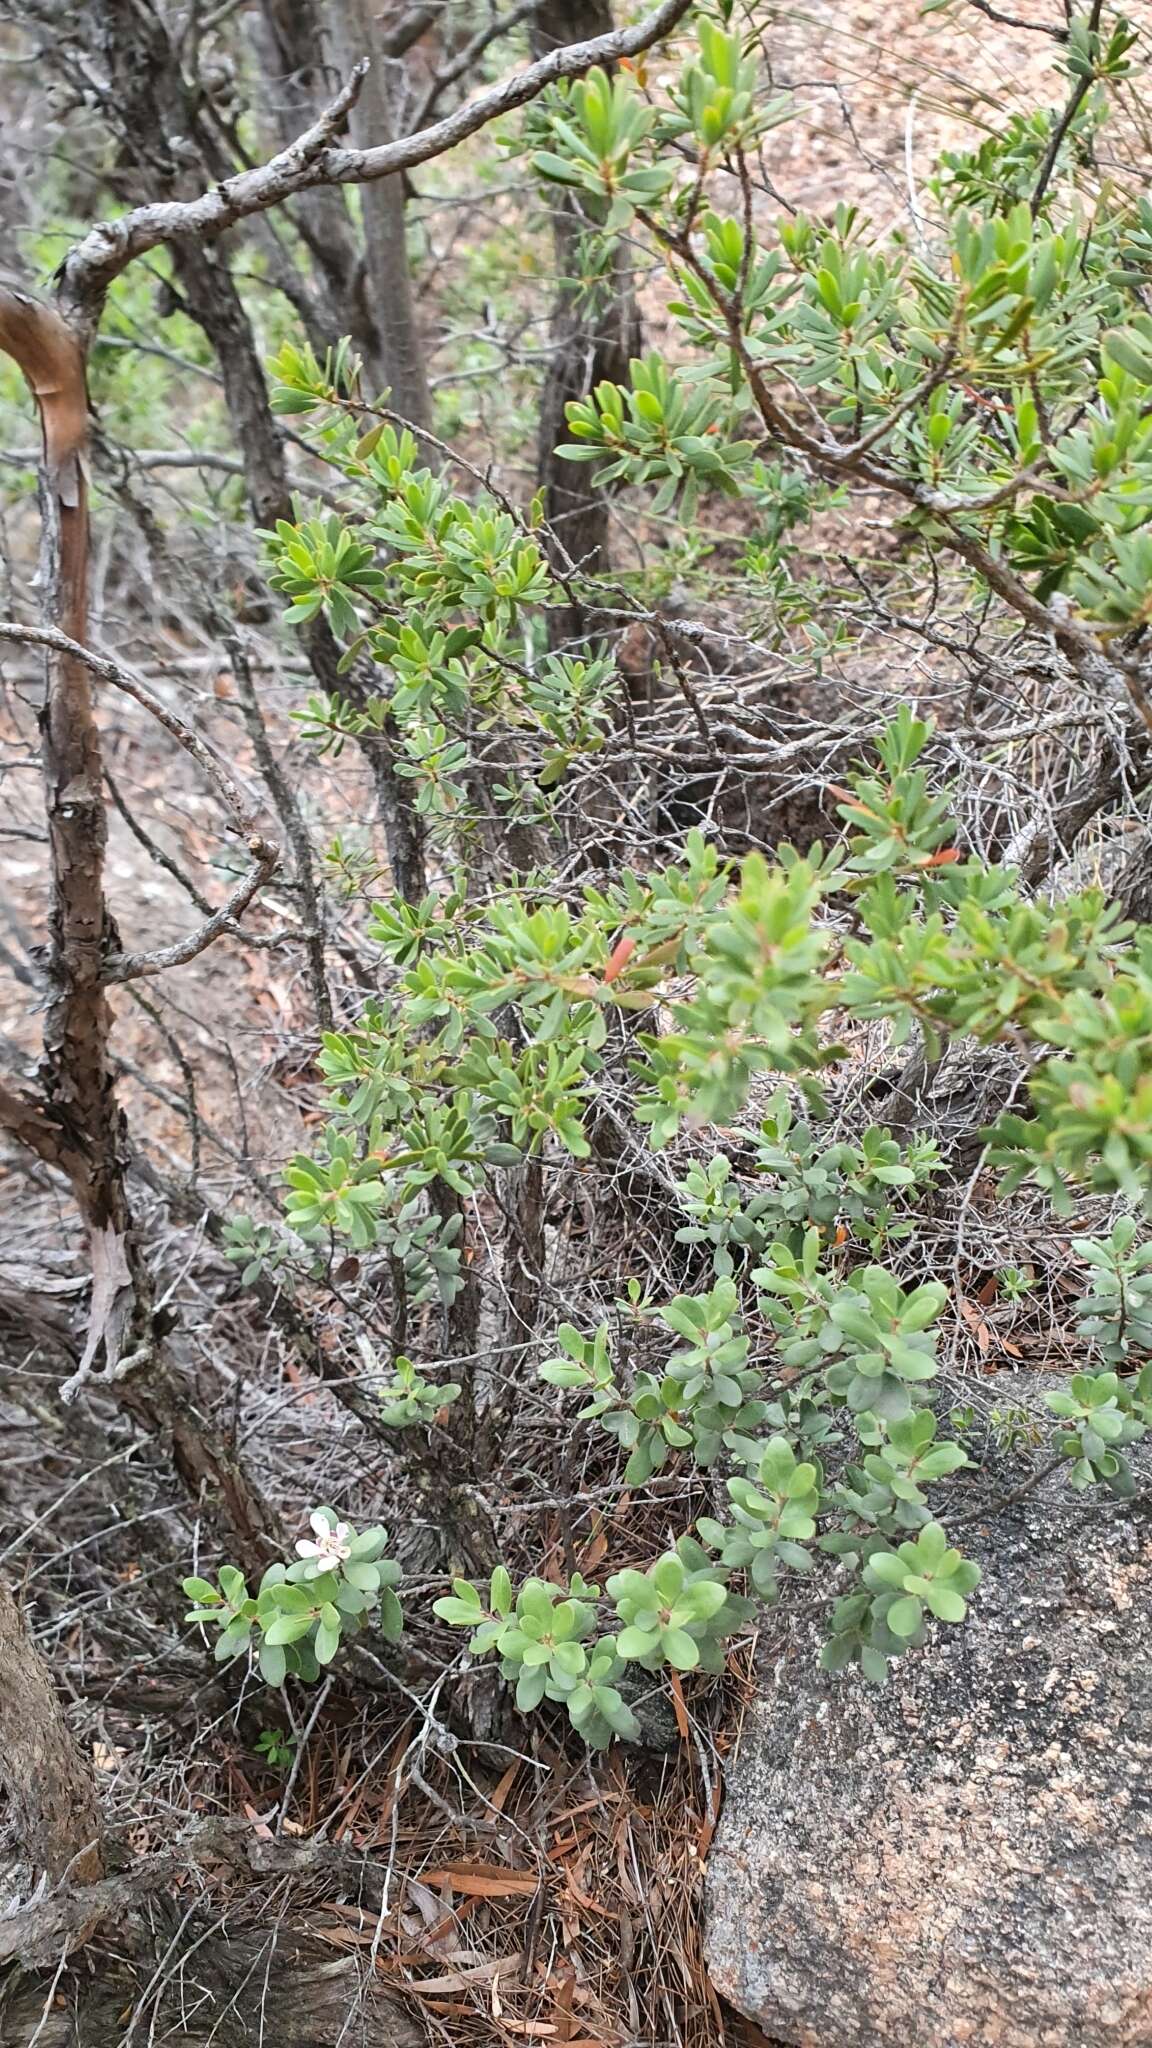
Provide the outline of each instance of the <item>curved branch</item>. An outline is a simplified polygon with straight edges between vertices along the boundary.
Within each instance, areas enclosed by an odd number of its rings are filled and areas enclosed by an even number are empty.
[[[442,119],[410,135],[369,149],[336,148],[332,141],[358,96],[366,69],[362,63],[310,130],[266,163],[226,179],[192,200],[157,201],[135,208],[117,220],[96,224],[66,257],[58,275],[60,304],[81,330],[93,325],[110,282],[134,259],[159,244],[185,237],[201,242],[215,238],[242,219],[264,211],[301,192],[320,186],[365,183],[392,176],[442,155],[490,123],[535,98],[551,84],[641,54],[665,36],[688,12],[693,0],[660,0],[660,4],[633,26],[556,49],[467,102]]]
[[[237,922],[279,863],[280,849],[269,841],[249,841],[250,848],[262,847],[253,865],[237,884],[225,902],[196,931],[166,947],[143,953],[115,955],[108,962],[104,979],[108,986],[160,973],[171,967],[185,964],[195,958],[225,932],[235,930]]]
[[[76,643],[60,631],[0,620],[0,641],[43,647],[80,661],[96,676],[132,697],[193,757],[215,789],[238,830],[248,838],[257,837],[258,808],[244,793],[225,762],[207,741],[158,698],[145,681],[132,670],[108,656]]]

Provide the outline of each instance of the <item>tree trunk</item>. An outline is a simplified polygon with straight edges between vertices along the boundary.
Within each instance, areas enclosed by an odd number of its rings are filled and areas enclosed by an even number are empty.
[[[51,1966],[41,1974],[13,1971],[0,1987],[0,2040],[9,2048],[109,2048],[130,2035],[131,2043],[170,2042],[185,2048],[254,2048],[265,2042],[291,2048],[419,2048],[425,2029],[401,2006],[385,1980],[373,1983],[357,1958],[344,1956],[280,1914],[222,1919],[218,1913],[189,1914],[185,1898],[161,1894],[120,1919],[114,1938],[55,1983]]]
[[[609,274],[586,289],[580,283],[580,241],[586,225],[575,198],[562,193],[552,203],[553,238],[559,283],[550,321],[550,360],[541,397],[538,445],[538,473],[549,529],[554,538],[549,550],[553,567],[564,577],[570,564],[591,575],[609,567],[609,511],[606,495],[589,480],[593,465],[566,463],[555,451],[568,437],[566,406],[586,397],[600,381],[627,383],[629,360],[640,352],[641,330],[626,250],[618,243]],[[532,55],[537,58],[556,47],[609,32],[613,26],[610,0],[543,0],[530,25]],[[550,638],[554,648],[582,637],[588,628],[584,608],[573,602],[550,613]]]
[[[89,1330],[76,1384],[82,1383],[101,1347],[111,1374],[123,1350],[151,1343],[151,1278],[132,1230],[126,1183],[126,1138],[107,1051],[111,1020],[105,985],[106,958],[116,936],[104,902],[104,857],[107,834],[100,744],[89,669],[78,658],[54,652],[47,655],[45,700],[40,716],[42,776],[50,853],[50,938],[46,971],[48,989],[37,1105],[5,1092],[8,1125],[67,1174],[88,1233],[93,1282]],[[88,421],[85,356],[67,324],[50,307],[0,289],[0,347],[19,365],[36,399],[42,431],[40,576],[45,624],[84,644],[87,631],[88,525],[86,466]]]
[[[291,494],[282,438],[270,408],[267,386],[252,326],[235,285],[226,250],[185,241],[173,243],[173,263],[186,314],[202,327],[218,358],[230,420],[241,455],[250,502],[262,526],[291,516]],[[223,173],[217,149],[184,85],[178,55],[161,21],[124,0],[102,0],[99,51],[113,85],[113,103],[122,115],[122,151],[136,170],[140,197],[155,197],[158,182],[167,196],[189,172],[169,163],[166,177],[156,171],[168,156],[166,134],[175,131],[200,150],[202,160],[193,177],[197,185]],[[363,749],[373,774],[395,887],[416,901],[426,890],[422,828],[401,778],[396,775],[389,734],[375,731],[364,736]],[[375,675],[358,667],[345,676],[339,673],[340,650],[326,622],[317,619],[301,635],[318,687],[359,704],[379,695]],[[292,64],[312,68],[291,73],[300,89],[316,89],[320,66],[314,43],[310,57],[297,38],[290,46]],[[304,0],[265,9],[286,34],[294,6],[305,24],[316,17]],[[353,323],[341,321],[341,334]]]
[[[416,317],[406,243],[404,180],[399,175],[364,185],[360,193],[366,264],[366,297],[380,334],[382,367],[390,392],[390,407],[417,431],[431,428],[431,402],[425,368],[425,353]],[[367,56],[371,64],[349,122],[351,140],[355,146],[370,147],[396,138],[401,129],[404,65],[382,54],[374,0],[336,0],[342,72],[347,75],[357,61]]]
[[[310,339],[319,353],[349,334],[363,362],[367,383],[376,392],[389,382],[383,338],[367,282],[365,262],[344,191],[323,187],[297,197],[290,210],[315,267],[311,314],[307,321]],[[336,85],[336,60],[321,8],[309,0],[264,0],[251,22],[261,82],[279,148],[287,147],[314,122],[322,107],[330,100]]]
[[[45,1665],[27,1631],[21,1613],[6,1586],[0,1581],[0,1779],[8,1799],[17,1843],[35,1872],[57,1882],[67,1870],[70,1882],[82,1886],[96,1881],[102,1874],[100,1815],[92,1775],[72,1735]]]

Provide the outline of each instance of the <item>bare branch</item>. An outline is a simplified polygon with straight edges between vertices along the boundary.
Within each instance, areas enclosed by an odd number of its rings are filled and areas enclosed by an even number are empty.
[[[357,98],[365,72],[361,65],[312,128],[267,163],[224,180],[191,201],[158,201],[135,208],[117,220],[96,224],[66,257],[60,272],[60,304],[81,330],[93,325],[110,282],[134,259],[162,243],[187,238],[200,243],[217,237],[240,220],[265,211],[300,192],[327,185],[363,183],[389,177],[444,154],[493,121],[536,98],[548,85],[642,53],[666,35],[686,15],[693,0],[662,0],[659,6],[631,27],[556,49],[464,104],[439,121],[415,133],[370,149],[335,148],[332,141]]]
[[[117,955],[109,961],[105,975],[106,984],[113,985],[160,973],[172,967],[185,964],[195,958],[224,933],[232,930],[279,862],[279,848],[267,841],[249,841],[250,848],[258,845],[262,848],[253,865],[236,885],[224,904],[194,932],[166,947],[143,953]]]
[[[97,676],[127,693],[164,727],[199,764],[220,798],[253,857],[253,865],[224,902],[195,933],[167,947],[147,953],[113,956],[106,964],[102,979],[106,986],[157,973],[192,960],[226,930],[231,929],[280,862],[280,848],[258,830],[256,808],[245,798],[232,774],[211,746],[153,693],[143,680],[114,660],[80,645],[55,630],[0,620],[0,640],[44,647],[86,665]]]
[[[253,802],[244,794],[225,762],[207,741],[159,699],[140,676],[112,658],[76,643],[60,631],[0,620],[0,640],[47,648],[84,663],[93,674],[131,696],[193,757],[215,789],[238,830],[249,838],[255,836],[258,811]]]
[[[304,939],[318,1025],[323,1032],[334,1028],[331,993],[328,985],[325,955],[323,890],[316,877],[311,843],[304,815],[285,769],[272,747],[256,691],[246,649],[237,634],[227,642],[242,711],[253,750],[295,858],[295,879],[300,891],[306,924]]]
[[[492,42],[507,34],[522,21],[537,13],[539,0],[519,0],[508,14],[491,20],[472,37],[452,60],[434,74],[417,114],[418,125],[426,121],[445,90],[459,79],[468,75],[477,59]]]
[[[1043,34],[1060,43],[1067,43],[1069,34],[1067,27],[1055,24],[1029,21],[1021,17],[1004,12],[992,4],[990,0],[967,0],[967,4],[971,5],[987,19],[996,24],[1030,32]]]
[[[1046,194],[1062,147],[1070,131],[1078,113],[1094,82],[1092,72],[1075,78],[1071,91],[1062,113],[1053,130],[1030,201],[1030,207],[1033,218],[1037,216]],[[1102,11],[1103,0],[1093,0],[1087,23],[1090,36],[1095,36],[1098,30]]]

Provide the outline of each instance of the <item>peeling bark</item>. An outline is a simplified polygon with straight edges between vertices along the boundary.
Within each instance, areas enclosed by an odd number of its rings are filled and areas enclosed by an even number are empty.
[[[105,815],[100,741],[89,666],[74,652],[46,648],[46,694],[40,722],[43,780],[50,846],[51,909],[47,977],[49,996],[35,1098],[0,1086],[0,1120],[42,1158],[66,1172],[87,1230],[93,1279],[89,1329],[80,1365],[64,1391],[74,1399],[103,1358],[102,1380],[143,1427],[169,1444],[175,1468],[196,1499],[204,1496],[224,1507],[245,1563],[263,1562],[274,1519],[225,1444],[196,1412],[185,1388],[161,1357],[153,1328],[151,1277],[133,1228],[127,1189],[127,1133],[115,1090],[109,1047],[111,1017],[105,989],[117,940],[104,897]],[[19,364],[35,396],[42,424],[42,583],[46,624],[80,646],[86,642],[88,533],[86,469],[88,414],[84,352],[57,311],[15,292],[0,289],[0,346]]]
[[[90,1352],[106,1337],[112,1366],[118,1354],[117,1338],[136,1294],[138,1332],[148,1314],[147,1274],[133,1246],[124,1172],[125,1135],[107,1057],[110,1020],[104,981],[105,956],[116,941],[104,900],[105,815],[100,744],[89,670],[75,656],[47,649],[45,698],[40,717],[42,770],[50,848],[51,892],[48,1003],[38,1084],[43,1106],[20,1117],[17,1128],[28,1134],[29,1119],[58,1128],[51,1149],[69,1177],[96,1255],[102,1252],[109,1288],[94,1291]],[[87,483],[88,405],[83,351],[67,325],[52,308],[12,291],[0,291],[0,345],[19,365],[39,406],[43,439],[41,584],[46,624],[80,643],[86,638],[88,534]]]

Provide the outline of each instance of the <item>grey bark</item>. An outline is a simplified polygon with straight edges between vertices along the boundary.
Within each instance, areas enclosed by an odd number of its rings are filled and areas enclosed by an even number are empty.
[[[390,406],[416,430],[431,428],[431,401],[425,366],[425,352],[416,315],[406,238],[404,179],[401,174],[366,185],[360,193],[366,274],[365,300],[379,337],[379,363],[390,392]],[[341,69],[346,76],[360,59],[368,57],[371,64],[348,123],[353,144],[365,148],[396,140],[403,131],[404,65],[384,54],[374,0],[337,0],[338,46],[342,52]]]
[[[48,1671],[26,1629],[20,1610],[6,1586],[0,1581],[0,1782],[6,1794],[18,1848],[36,1875],[58,1880],[67,1871],[72,1883],[85,1886],[101,1877],[101,1824],[93,1777],[69,1728]]]
[[[607,497],[590,479],[595,465],[568,463],[555,452],[568,437],[566,405],[586,398],[600,381],[627,382],[629,361],[641,347],[640,321],[625,250],[618,244],[609,275],[585,290],[579,282],[581,237],[586,230],[576,198],[566,193],[555,198],[551,210],[555,256],[559,281],[550,319],[550,356],[541,396],[537,468],[550,533],[552,565],[563,575],[570,563],[589,575],[609,567],[609,509]],[[565,44],[610,33],[613,27],[611,0],[543,0],[530,25],[532,56],[541,57]],[[554,647],[581,637],[588,623],[583,608],[571,602],[550,614],[550,636]]]
[[[177,2041],[185,2048],[334,2048],[421,2048],[425,2029],[392,1998],[367,1982],[359,1964],[301,1927],[280,1921],[254,1926],[203,1912],[186,1921],[186,1902],[160,1897],[116,1931],[106,1953],[97,1959],[87,1950],[83,1964],[54,1983],[54,1971],[14,1972],[0,1986],[0,2039],[10,2048],[109,2048],[122,2042]],[[140,2014],[130,2035],[126,2034],[126,2015]]]
[[[199,114],[195,95],[183,79],[178,54],[159,18],[122,0],[105,0],[99,15],[98,47],[109,76],[123,150],[135,172],[139,190],[175,194],[190,174],[187,165],[173,162],[167,140],[173,131],[184,135],[187,151],[200,151],[196,179],[221,172],[215,140]],[[254,334],[224,250],[186,235],[173,241],[173,264],[185,311],[203,330],[218,358],[229,415],[244,467],[245,480],[254,515],[264,527],[291,516],[291,494],[283,442],[270,406],[267,385]],[[362,744],[372,770],[395,885],[404,895],[418,898],[426,888],[422,830],[394,764],[388,734],[373,731]],[[378,695],[375,677],[358,671],[339,675],[340,649],[324,620],[317,620],[301,636],[319,688],[360,703]]]
[[[362,361],[368,385],[377,392],[389,382],[383,336],[376,316],[361,242],[343,190],[322,187],[299,195],[290,212],[310,255],[314,272],[304,311],[309,338],[318,354],[349,334]],[[316,120],[336,88],[338,58],[323,8],[307,0],[264,0],[250,19],[262,89],[278,147],[285,148]]]

